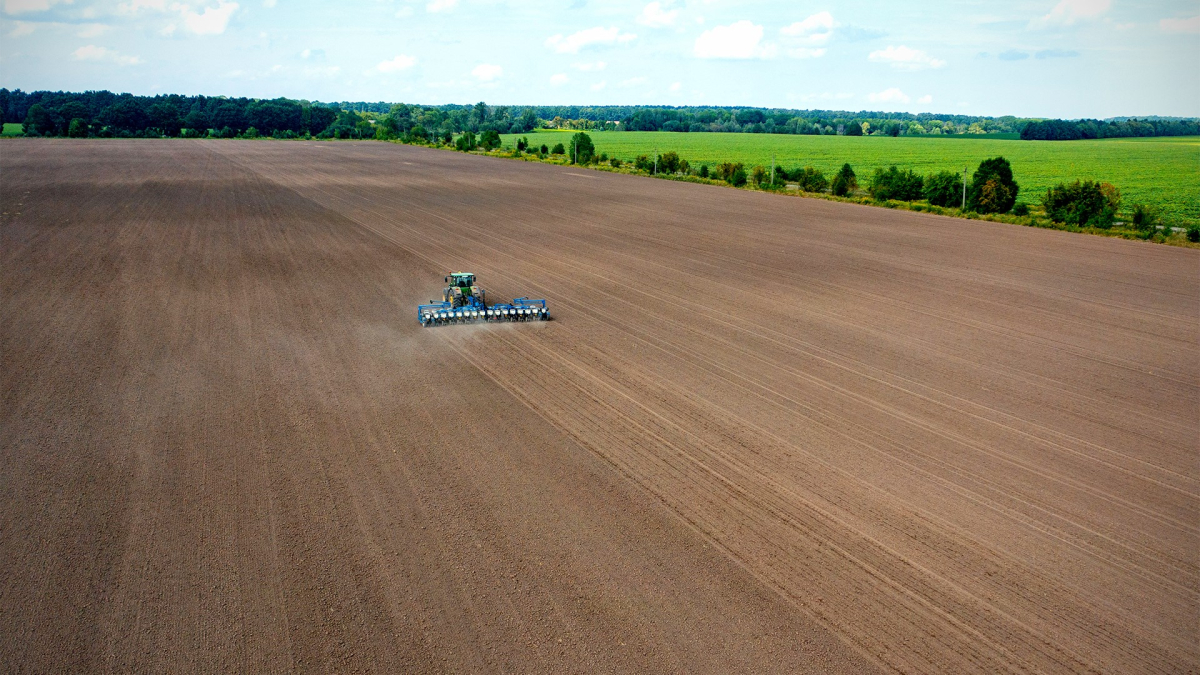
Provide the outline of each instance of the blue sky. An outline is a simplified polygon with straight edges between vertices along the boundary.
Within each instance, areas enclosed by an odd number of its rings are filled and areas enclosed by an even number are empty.
[[[634,2],[483,0],[365,0],[361,2],[315,2],[295,0],[0,0],[0,86],[27,89],[104,89],[141,94],[170,93],[431,103],[724,105],[1066,117],[1103,117],[1123,115],[1200,115],[1200,3],[1195,0],[1152,2],[1120,0],[1018,0],[1011,2],[724,2],[717,0]]]

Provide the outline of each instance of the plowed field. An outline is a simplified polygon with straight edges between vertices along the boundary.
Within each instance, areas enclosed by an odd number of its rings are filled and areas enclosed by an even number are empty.
[[[1200,665],[1200,258],[1195,250],[371,143],[20,140],[0,143],[0,670],[40,672],[151,671],[871,672],[1195,672]],[[420,329],[414,306],[436,296],[447,270],[474,271],[493,299],[546,297],[556,320],[545,323]]]

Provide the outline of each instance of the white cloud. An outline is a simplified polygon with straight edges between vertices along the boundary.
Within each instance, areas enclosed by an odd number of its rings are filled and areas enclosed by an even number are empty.
[[[1188,18],[1178,18],[1164,19],[1160,20],[1159,25],[1161,30],[1168,33],[1200,33],[1200,15]]]
[[[637,18],[637,23],[653,28],[669,27],[673,26],[679,15],[679,10],[666,10],[660,2],[651,2],[644,7],[641,13]]]
[[[780,29],[781,34],[799,40],[801,44],[808,46],[819,46],[827,44],[833,33],[833,30],[837,24],[828,10],[812,15],[800,21]]]
[[[602,90],[606,87],[607,83],[606,81],[601,81],[590,86],[591,91],[598,91]]]
[[[545,45],[552,48],[558,53],[577,53],[582,49],[591,47],[626,43],[636,38],[636,34],[628,33],[623,33],[616,27],[605,28],[601,27],[595,27],[580,31],[564,38],[561,34],[557,34],[545,40]]]
[[[392,59],[383,61],[376,66],[376,70],[383,73],[391,73],[406,70],[416,64],[417,58],[401,54],[396,56]]]
[[[148,9],[160,11],[166,11],[166,0],[131,0],[128,2],[117,4],[117,13],[122,14],[135,14],[144,9]]]
[[[920,104],[928,104],[932,103],[933,97],[927,93],[916,101]]]
[[[939,68],[945,65],[945,61],[931,57],[922,50],[912,49],[902,45],[898,47],[889,46],[885,49],[871,52],[868,57],[871,61],[889,63],[896,69],[905,70],[918,70],[926,68]]]
[[[264,7],[268,8],[272,8],[276,6],[278,0],[263,0]]]
[[[746,20],[742,20],[726,26],[717,26],[703,33],[696,39],[693,52],[695,56],[700,58],[729,59],[767,58],[773,54],[773,47],[766,45],[760,45],[763,34],[763,27]]]
[[[502,75],[503,71],[502,67],[498,65],[482,63],[475,67],[471,72],[474,77],[480,81],[485,82],[489,82],[498,78]]]
[[[438,13],[451,11],[456,8],[458,4],[458,0],[433,0],[426,5],[426,11],[430,13]]]
[[[128,56],[122,55],[115,51],[104,47],[100,47],[93,45],[88,45],[77,49],[72,55],[76,60],[85,61],[105,61],[115,63],[122,66],[135,65],[142,63],[142,59],[135,56]]]
[[[73,0],[5,0],[4,7],[4,11],[9,14],[17,14],[31,12],[39,12],[49,10],[53,5],[63,3],[70,4]]]
[[[595,72],[602,71],[607,67],[607,63],[603,61],[598,61],[593,63],[591,62],[577,63],[573,66],[578,70],[585,72]]]
[[[18,21],[14,23],[14,29],[8,33],[9,37],[19,37],[31,34],[35,29],[35,24],[27,22]]]
[[[200,35],[212,35],[224,33],[232,15],[239,7],[238,3],[225,0],[219,0],[217,7],[204,7],[203,11],[198,13],[192,10],[190,6],[177,3],[172,5],[171,9],[179,12],[183,19],[183,23],[189,32]],[[134,0],[135,4],[143,0]]]
[[[102,24],[92,24],[90,25],[84,26],[75,34],[79,37],[86,38],[96,37],[102,34],[108,30],[109,26]]]
[[[169,23],[161,29],[159,30],[159,34],[166,37],[170,37],[176,32],[177,28],[177,24],[173,23]]]
[[[644,84],[648,82],[648,78],[641,76],[637,76],[639,77],[630,78],[619,83],[623,87],[627,87],[636,86]]]
[[[679,92],[682,88],[681,82],[674,82],[668,88],[670,92]]]
[[[1051,10],[1048,14],[1031,20],[1029,24],[1030,28],[1038,29],[1067,26],[1071,26],[1080,21],[1094,19],[1108,11],[1112,4],[1111,0],[1061,0]]]
[[[560,86],[569,82],[569,78],[566,74],[561,73],[553,75],[550,79],[550,84],[556,86]]]
[[[332,77],[339,74],[341,70],[341,68],[337,66],[328,66],[324,67],[316,66],[306,67],[301,71],[307,77]]]
[[[842,92],[836,93],[824,92],[820,94],[806,94],[799,97],[803,101],[812,101],[819,100],[823,101],[836,100],[842,100],[852,98],[854,94]]]
[[[394,16],[397,18],[403,18],[411,16],[415,12],[411,6],[404,6],[397,10]]]
[[[893,87],[885,90],[881,92],[868,94],[868,100],[873,103],[907,103],[911,100],[909,96],[903,93],[900,89]]]

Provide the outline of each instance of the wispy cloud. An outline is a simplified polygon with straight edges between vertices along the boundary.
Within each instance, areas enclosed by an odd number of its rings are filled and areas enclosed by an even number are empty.
[[[658,28],[669,27],[674,25],[679,15],[679,10],[666,10],[661,2],[651,2],[645,6],[635,21],[640,24],[652,28]]]
[[[1029,58],[1029,53],[1021,50],[1008,50],[997,55],[1000,60],[1009,61],[1024,60]]]
[[[1080,52],[1073,50],[1049,49],[1045,49],[1034,52],[1034,56],[1036,59],[1059,58],[1071,58],[1080,56]]]
[[[906,104],[912,99],[898,88],[892,87],[880,92],[868,94],[867,99],[873,103],[897,103]]]
[[[926,94],[918,99],[917,102],[920,104],[931,104],[933,99],[932,95]]]
[[[114,50],[94,45],[89,45],[79,48],[72,53],[73,58],[80,61],[85,61],[108,62],[123,66],[137,65],[143,62],[141,58],[134,56],[123,55]]]
[[[551,85],[556,86],[560,86],[565,84],[569,82],[570,78],[565,74],[563,73],[559,73],[552,76],[549,81]]]
[[[376,70],[383,73],[392,73],[406,70],[414,66],[417,61],[416,57],[400,54],[389,60],[383,61],[376,65]]]
[[[781,34],[795,39],[802,44],[809,46],[821,46],[828,43],[837,24],[830,12],[825,11],[808,16],[802,20],[789,25],[780,30]]]
[[[426,5],[426,11],[430,13],[436,13],[449,12],[456,8],[458,4],[458,0],[433,0]]]
[[[71,0],[5,0],[4,7],[5,12],[12,15],[47,11],[56,4],[70,4]]]
[[[607,63],[604,61],[597,61],[595,62],[574,63],[574,68],[583,72],[595,72],[602,71],[607,67]]]
[[[20,37],[34,33],[35,28],[35,24],[30,22],[16,21],[14,23],[14,27],[8,34],[9,37]]]
[[[1035,29],[1044,29],[1071,26],[1077,23],[1097,18],[1109,10],[1112,4],[1111,0],[1061,0],[1047,14],[1036,18],[1030,21],[1029,27]]]
[[[1160,20],[1159,26],[1162,31],[1169,33],[1179,33],[1200,34],[1200,15],[1186,18],[1172,18]]]
[[[872,61],[886,63],[899,70],[919,70],[929,68],[940,68],[945,65],[945,61],[930,56],[924,51],[902,45],[898,47],[890,46],[883,50],[878,50],[870,53],[868,58]]]
[[[580,31],[565,37],[559,33],[545,40],[545,45],[553,49],[558,53],[577,53],[584,49],[601,46],[608,46],[630,42],[637,38],[636,34],[624,32],[615,27],[606,28],[602,27],[595,27]]]

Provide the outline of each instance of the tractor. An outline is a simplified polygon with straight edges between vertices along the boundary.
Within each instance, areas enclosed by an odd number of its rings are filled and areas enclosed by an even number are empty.
[[[550,319],[545,299],[516,298],[510,303],[487,305],[485,290],[475,285],[475,275],[467,272],[452,272],[444,278],[448,285],[443,291],[442,302],[432,301],[428,304],[418,306],[418,319],[422,326],[429,327],[449,324],[506,321],[544,321]]]

